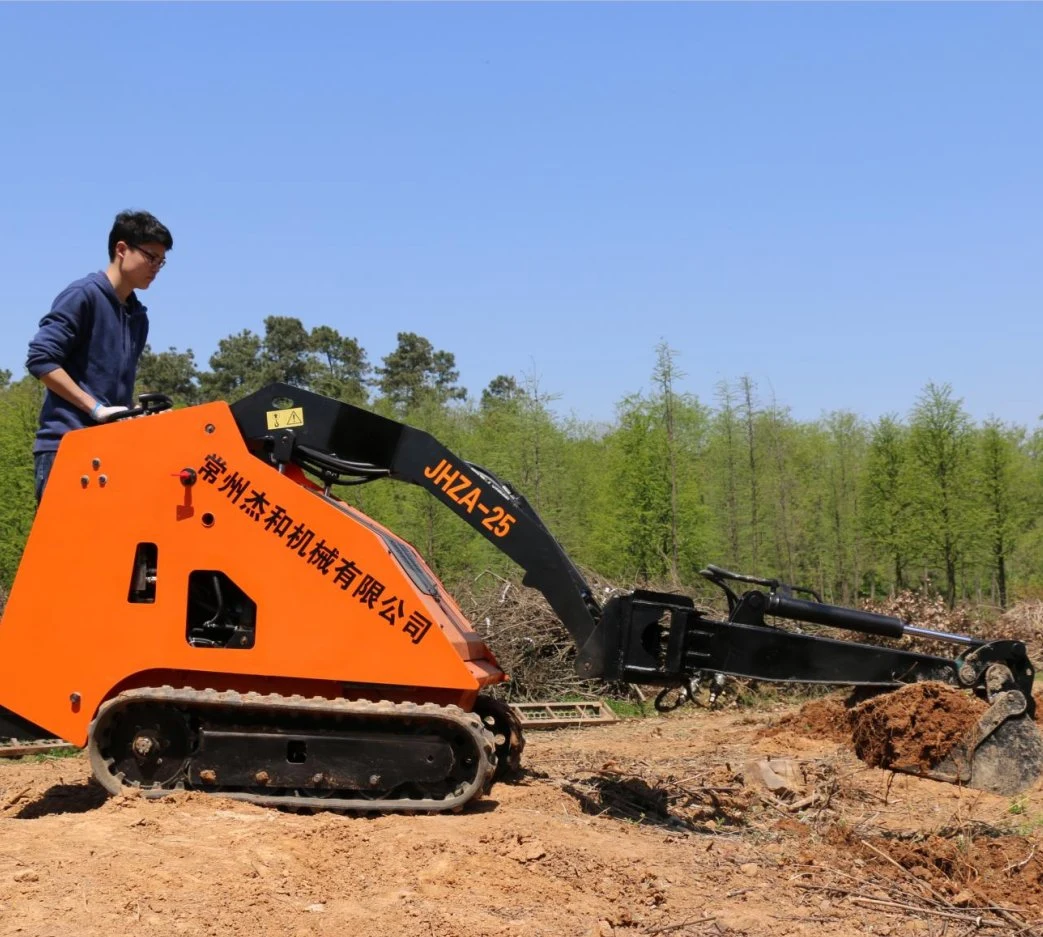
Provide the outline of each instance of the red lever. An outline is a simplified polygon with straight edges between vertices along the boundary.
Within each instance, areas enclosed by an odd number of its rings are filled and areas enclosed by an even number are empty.
[[[195,470],[191,468],[186,468],[176,473],[171,473],[173,477],[178,477],[180,480],[182,485],[187,487],[195,484],[197,479],[197,474]]]

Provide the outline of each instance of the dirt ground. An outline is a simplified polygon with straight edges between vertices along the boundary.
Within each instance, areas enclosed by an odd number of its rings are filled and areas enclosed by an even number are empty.
[[[83,756],[0,762],[0,935],[102,937],[117,935],[378,935],[382,937],[637,937],[641,935],[958,935],[974,933],[1043,934],[1043,784],[1011,799],[870,767],[855,757],[839,702],[827,699],[766,712],[688,710],[604,726],[529,732],[524,774],[460,815],[359,817],[280,812],[190,793],[159,802],[105,797],[92,782]]]

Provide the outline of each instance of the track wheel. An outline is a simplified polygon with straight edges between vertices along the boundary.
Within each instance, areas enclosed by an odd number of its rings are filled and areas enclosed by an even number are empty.
[[[521,755],[525,744],[520,721],[514,710],[507,704],[495,698],[487,696],[478,696],[475,706],[475,711],[485,727],[494,736],[497,763],[492,780],[497,781],[516,776],[521,772]]]

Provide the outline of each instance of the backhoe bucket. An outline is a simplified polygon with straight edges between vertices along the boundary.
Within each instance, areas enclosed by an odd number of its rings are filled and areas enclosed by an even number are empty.
[[[1043,737],[1035,721],[1025,712],[1024,698],[1019,691],[1011,691],[1000,695],[979,721],[940,764],[927,773],[931,777],[1002,795],[1017,794],[1034,785],[1043,774]]]
[[[852,724],[856,754],[870,765],[1005,795],[1016,794],[1034,785],[1043,775],[1043,736],[1029,712],[1025,695],[1017,688],[994,693],[991,705],[953,686],[932,682],[908,685],[896,691],[868,700],[853,711]]]

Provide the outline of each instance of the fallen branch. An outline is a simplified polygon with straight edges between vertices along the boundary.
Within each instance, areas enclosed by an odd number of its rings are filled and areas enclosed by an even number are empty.
[[[1024,860],[1007,866],[1003,871],[1004,874],[1021,869],[1031,861],[1036,852],[1036,846],[1034,845],[1029,854]]]
[[[678,924],[665,926],[647,930],[643,932],[648,935],[655,935],[668,933],[683,929],[683,928],[699,924],[712,922],[716,920],[716,916],[707,916],[701,918],[688,920]]]
[[[1004,927],[1009,926],[1007,922],[989,920],[981,916],[973,917],[956,912],[915,906],[887,900],[854,895],[848,898],[853,903],[871,905],[880,907],[885,910],[896,909],[907,912],[930,915],[973,925],[977,927]]]

